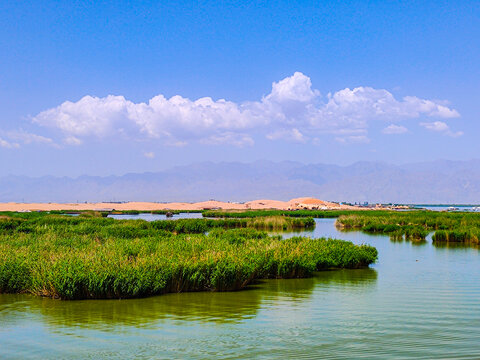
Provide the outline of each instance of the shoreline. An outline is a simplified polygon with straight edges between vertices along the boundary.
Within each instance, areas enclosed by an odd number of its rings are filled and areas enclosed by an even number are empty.
[[[118,203],[108,202],[86,203],[20,203],[14,202],[4,203],[0,203],[0,212],[5,211],[42,211],[65,210],[81,211],[85,210],[102,211],[109,211],[116,210],[120,211],[131,210],[143,211],[164,210],[211,210],[215,209],[228,210],[260,210],[264,209],[285,210],[301,210],[305,209],[312,210],[365,210],[365,208],[335,203],[312,198],[296,198],[288,201],[270,200],[265,199],[259,200],[255,200],[243,203],[227,202],[212,200],[194,203],[180,202],[163,203],[157,202],[130,202]]]

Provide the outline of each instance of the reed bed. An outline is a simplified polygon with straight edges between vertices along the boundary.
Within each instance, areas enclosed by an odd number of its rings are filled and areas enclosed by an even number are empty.
[[[208,210],[202,212],[203,217],[214,218],[244,218],[267,217],[275,216],[296,217],[300,218],[302,217],[325,218],[336,218],[342,215],[344,215],[361,212],[365,212],[367,210],[248,210],[244,211],[232,210],[228,211],[216,210]]]
[[[476,228],[470,228],[464,227],[466,228],[459,228],[452,230],[440,230],[436,231],[432,237],[433,242],[436,243],[444,242],[451,243],[461,243],[476,244],[480,244],[480,229]]]
[[[215,228],[233,229],[238,228],[252,228],[260,230],[289,230],[311,228],[315,228],[315,221],[311,218],[287,218],[278,216],[261,218],[229,219],[186,219],[149,221],[141,220],[118,220],[104,217],[103,213],[93,212],[85,212],[77,217],[54,215],[48,215],[44,213],[27,213],[21,214],[11,213],[0,215],[0,234],[6,231],[31,232],[36,232],[54,228],[58,230],[66,228],[77,233],[86,234],[94,232],[103,236],[113,235],[124,237],[133,236],[140,233],[145,234],[160,230],[177,233],[204,233],[209,230]],[[90,222],[84,222],[87,218]]]
[[[237,226],[239,222],[201,219],[149,222],[138,220],[117,220],[98,217],[82,218],[77,217],[28,215],[21,217],[8,217],[0,219],[0,293],[27,293],[64,299],[119,298],[141,297],[172,292],[199,291],[227,291],[243,289],[257,279],[270,278],[294,278],[311,276],[315,271],[333,268],[355,268],[366,267],[377,259],[377,249],[366,245],[360,246],[341,240],[304,238],[300,237],[284,240],[255,229],[255,224],[247,219],[241,223],[253,226],[226,230],[226,226]],[[208,234],[197,233],[204,230],[207,225]]]
[[[387,234],[394,238],[404,237],[408,240],[424,240],[429,233],[434,231],[433,242],[458,242],[479,244],[480,235],[480,214],[474,213],[449,213],[425,211],[397,212],[391,211],[389,212],[369,212],[343,215],[338,218],[336,223],[339,228],[345,230],[360,230],[369,233],[378,233]]]

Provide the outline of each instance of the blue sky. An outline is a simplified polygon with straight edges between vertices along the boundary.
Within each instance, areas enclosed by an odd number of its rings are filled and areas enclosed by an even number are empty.
[[[441,159],[478,159],[480,126],[478,119],[478,101],[480,86],[480,3],[473,1],[441,2],[347,1],[231,2],[172,2],[134,1],[102,2],[6,1],[0,3],[0,141],[1,175],[13,174],[78,176],[84,174],[103,175],[150,171],[201,161],[252,161],[260,159],[343,164],[366,160],[400,163]]]

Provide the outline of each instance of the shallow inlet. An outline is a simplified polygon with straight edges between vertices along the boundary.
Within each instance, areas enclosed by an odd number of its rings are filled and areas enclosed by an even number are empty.
[[[171,294],[143,299],[89,301],[59,301],[25,295],[0,295],[0,358],[43,358],[48,357],[89,358],[147,357],[162,358],[269,358],[273,357],[310,358],[478,358],[480,354],[480,285],[480,254],[478,249],[466,247],[445,248],[433,247],[430,239],[419,245],[405,241],[393,242],[386,236],[375,236],[357,232],[339,232],[334,226],[334,219],[316,219],[316,229],[299,233],[284,233],[284,236],[303,235],[315,237],[328,236],[376,246],[379,252],[379,262],[368,269],[321,272],[309,279],[263,281],[244,291],[229,293],[193,293]]]

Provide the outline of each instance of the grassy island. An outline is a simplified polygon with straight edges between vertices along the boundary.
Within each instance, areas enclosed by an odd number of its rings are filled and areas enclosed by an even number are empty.
[[[189,219],[170,221],[116,220],[95,215],[78,217],[73,217],[32,213],[28,214],[5,214],[0,217],[0,293],[27,293],[65,299],[112,298],[132,298],[174,292],[197,291],[226,291],[243,289],[257,279],[270,278],[294,278],[311,276],[314,271],[333,268],[358,268],[367,266],[377,259],[377,250],[369,246],[358,246],[346,241],[326,239],[313,239],[299,237],[283,240],[258,229],[311,226],[312,219],[293,219],[285,221],[276,218],[254,219]]]
[[[214,218],[252,218],[261,217],[278,216],[298,218],[312,217],[317,218],[336,218],[342,215],[356,213],[365,211],[347,210],[275,210],[247,210],[246,211],[240,210],[207,210],[202,212],[203,217]]]
[[[449,242],[475,244],[480,244],[480,214],[474,213],[419,211],[398,212],[392,211],[365,211],[367,212],[344,214],[338,218],[336,223],[338,227],[344,230],[360,230],[369,233],[375,233],[388,234],[394,238],[403,237],[408,240],[425,240],[425,237],[431,232],[435,232],[432,238],[434,243]]]
[[[258,210],[236,211],[204,211],[202,216],[210,218],[218,218],[226,220],[233,219],[261,219],[268,216],[272,217],[295,218],[301,219],[306,217],[325,218],[337,218],[336,224],[339,229],[347,231],[352,230],[361,231],[372,234],[383,234],[388,235],[395,240],[406,239],[406,240],[423,242],[429,233],[434,232],[432,239],[434,243],[461,243],[475,245],[480,245],[480,213],[466,212],[442,212],[417,210],[405,211],[379,210],[306,210],[291,211],[283,210]]]

